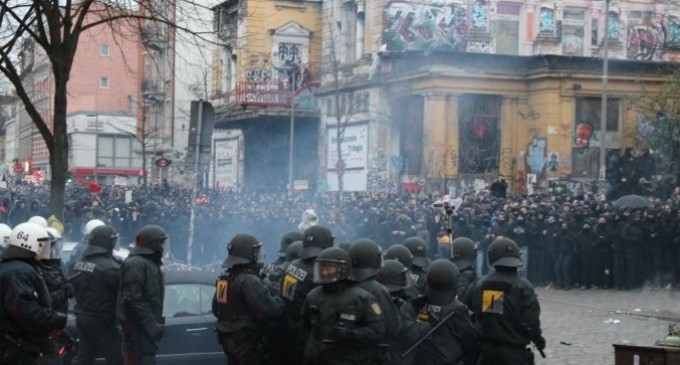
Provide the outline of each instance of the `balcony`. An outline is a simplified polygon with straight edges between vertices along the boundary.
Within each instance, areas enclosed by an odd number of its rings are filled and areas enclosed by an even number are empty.
[[[156,50],[160,50],[165,49],[168,45],[167,31],[163,31],[159,25],[152,24],[148,24],[143,26],[141,34],[144,45],[152,49]]]
[[[276,70],[251,70],[246,72],[245,78],[237,82],[235,93],[235,104],[242,106],[281,107],[290,105],[291,101],[291,84],[293,77]],[[295,74],[295,97],[310,90],[319,86],[319,82],[314,78],[311,70],[308,65],[300,65]]]
[[[145,99],[158,99],[162,100],[165,96],[165,86],[163,81],[161,80],[148,79],[144,79],[141,86],[142,92]]]

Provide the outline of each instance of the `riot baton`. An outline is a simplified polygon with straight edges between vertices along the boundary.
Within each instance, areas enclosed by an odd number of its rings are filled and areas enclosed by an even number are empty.
[[[400,357],[402,359],[409,355],[412,352],[426,340],[451,317],[456,313],[455,310],[450,310],[452,311],[448,313],[433,327],[422,337],[411,346],[407,351],[403,353]]]

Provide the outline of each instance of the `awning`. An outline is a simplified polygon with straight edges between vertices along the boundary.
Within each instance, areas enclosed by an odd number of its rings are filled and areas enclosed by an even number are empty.
[[[97,175],[106,176],[142,176],[146,175],[143,169],[139,168],[127,168],[105,167],[94,168],[90,167],[75,167],[70,170],[73,175],[78,175],[82,176],[87,175],[95,175],[95,169]]]

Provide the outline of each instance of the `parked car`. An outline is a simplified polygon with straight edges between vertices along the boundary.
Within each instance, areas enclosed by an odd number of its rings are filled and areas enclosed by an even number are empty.
[[[215,318],[212,313],[212,300],[215,289],[214,285],[216,278],[216,273],[194,270],[179,271],[167,269],[164,273],[165,281],[165,294],[163,314],[165,318],[165,326],[164,337],[160,342],[156,359],[158,364],[181,364],[222,365],[227,362],[221,346],[217,340],[215,329]],[[67,331],[73,338],[77,339],[74,314],[70,314],[67,326]],[[72,358],[77,348],[67,357]],[[104,363],[103,359],[99,359],[97,363]]]

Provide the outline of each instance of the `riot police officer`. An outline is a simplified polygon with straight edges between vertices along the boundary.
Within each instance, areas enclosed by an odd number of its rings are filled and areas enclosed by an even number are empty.
[[[431,262],[429,255],[428,245],[421,239],[417,237],[412,237],[405,240],[403,243],[411,252],[413,256],[413,263],[410,271],[414,274],[412,284],[418,289],[421,294],[423,293],[426,285],[426,278],[428,266]]]
[[[402,359],[400,355],[431,328],[427,323],[416,322],[415,311],[412,306],[411,301],[412,299],[407,292],[407,289],[411,288],[408,270],[401,262],[395,259],[386,259],[375,278],[379,282],[387,288],[390,293],[393,302],[399,313],[401,325],[400,330],[390,343],[390,364],[395,365],[409,365],[413,363],[414,357],[410,356]]]
[[[382,364],[384,349],[380,347],[385,344],[385,322],[380,305],[374,297],[364,290],[352,284],[348,279],[351,258],[348,253],[339,247],[330,247],[320,252],[314,261],[314,282],[321,285],[310,291],[304,303],[302,313],[304,324],[309,332],[309,336],[304,351],[305,360],[311,365]]]
[[[295,260],[288,266],[280,284],[280,294],[285,304],[285,324],[288,329],[288,338],[277,339],[283,343],[275,345],[279,348],[286,348],[287,352],[280,361],[284,363],[296,365],[303,363],[304,346],[307,339],[307,334],[302,322],[301,311],[307,294],[318,285],[313,281],[314,259],[322,250],[333,246],[334,238],[330,229],[321,225],[313,225],[305,230],[303,234],[303,246],[299,259]]]
[[[407,274],[406,274],[409,285],[403,289],[404,293],[404,300],[410,301],[420,296],[421,294],[414,284],[419,280],[419,275],[412,273],[411,268],[413,265],[414,256],[408,248],[402,244],[396,244],[389,247],[383,254],[383,259],[386,260],[393,259],[399,261],[407,270]]]
[[[277,259],[263,268],[261,275],[265,280],[265,282],[268,286],[277,287],[281,279],[283,266],[287,266],[291,261],[286,257],[288,247],[294,242],[298,241],[302,241],[303,237],[301,232],[296,231],[291,231],[286,233],[281,237],[279,250]]]
[[[258,275],[259,270],[264,260],[264,250],[261,243],[256,237],[246,234],[236,234],[227,245],[228,255],[223,265],[225,270],[218,279],[216,285],[216,290],[213,300],[213,312],[217,319],[218,339],[222,346],[227,357],[229,364],[238,365],[255,365],[267,363],[265,353],[265,324],[270,320],[277,318],[283,313],[284,305],[280,298],[271,295],[270,291]]]
[[[105,223],[98,219],[90,219],[83,227],[82,232],[83,234],[82,241],[77,244],[74,249],[67,264],[68,271],[71,275],[73,272],[73,267],[75,263],[79,261],[82,256],[83,252],[87,246],[89,241],[89,236],[93,229],[99,226],[105,225]]]
[[[396,307],[393,302],[387,288],[374,279],[376,275],[382,266],[382,255],[381,250],[377,243],[369,239],[360,239],[352,243],[348,253],[351,259],[351,270],[348,278],[355,283],[359,287],[365,290],[375,297],[382,309],[386,324],[386,335],[385,344],[393,341],[400,328],[400,317]]]
[[[116,314],[122,325],[123,330],[126,364],[155,364],[155,357],[157,349],[157,344],[163,337],[164,318],[162,317],[164,296],[164,278],[161,269],[164,246],[169,236],[164,229],[155,225],[149,225],[140,229],[135,240],[135,245],[121,267],[121,282],[116,307]]]
[[[0,266],[0,295],[3,299],[0,314],[0,363],[7,365],[31,365],[36,363],[41,352],[45,352],[49,334],[52,330],[65,327],[67,314],[54,311],[51,306],[50,299],[44,280],[38,268],[38,264],[42,257],[42,251],[49,243],[50,238],[45,228],[33,223],[21,223],[12,230],[7,248],[2,252]]]
[[[122,341],[122,335],[116,321],[116,302],[120,280],[121,261],[112,254],[119,236],[113,227],[105,225],[94,228],[89,235],[89,242],[83,253],[83,257],[74,265],[75,277],[72,281],[76,300],[75,311],[79,342],[78,354],[73,361],[74,365],[94,364],[95,359],[100,353],[106,360],[108,365],[123,364]]]
[[[470,306],[468,287],[477,279],[475,264],[476,264],[477,250],[476,244],[469,238],[465,237],[458,237],[452,241],[452,256],[451,261],[456,265],[459,270],[458,283],[457,292],[458,290],[458,299],[463,303]]]
[[[518,277],[517,268],[523,265],[520,249],[513,240],[506,238],[498,238],[491,243],[488,252],[488,261],[495,268],[495,272],[481,278],[474,285],[471,290],[473,305],[471,309],[474,313],[477,324],[481,330],[482,342],[478,365],[506,365],[533,364],[533,353],[528,346],[532,341],[541,352],[547,346],[540,327],[540,306],[532,285],[525,279]]]
[[[61,255],[61,234],[55,229],[47,226],[46,230],[50,238],[49,243],[43,248],[41,261],[39,267],[45,281],[50,296],[52,308],[56,311],[64,313],[68,313],[68,302],[69,298],[73,297],[73,287],[66,279],[63,274],[60,255]],[[67,335],[64,331],[64,327],[53,330],[50,337],[47,350],[39,360],[38,363],[42,365],[57,365],[61,364],[61,358],[58,353],[57,348],[66,344]],[[31,218],[38,224],[47,223],[45,219],[39,216]]]
[[[416,313],[417,322],[428,322],[433,329],[426,335],[430,339],[422,343],[418,348],[415,356],[419,365],[457,364],[461,361],[475,358],[479,339],[479,334],[471,320],[466,306],[456,299],[458,282],[459,270],[449,259],[437,259],[429,267],[427,275],[427,283],[424,296],[413,302]]]

